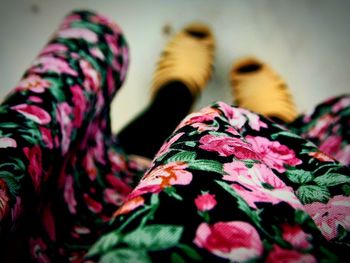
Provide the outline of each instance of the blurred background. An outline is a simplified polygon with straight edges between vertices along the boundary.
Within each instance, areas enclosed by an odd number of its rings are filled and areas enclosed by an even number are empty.
[[[217,41],[217,47],[215,65],[215,74],[208,87],[197,102],[195,110],[218,99],[227,102],[232,102],[228,76],[233,61],[241,56],[254,55],[271,64],[284,78],[292,90],[300,111],[310,110],[314,105],[328,97],[350,92],[350,0],[297,0],[293,1],[279,0],[179,0],[175,1],[165,0],[127,0],[0,0],[0,101],[4,98],[8,91],[16,85],[24,71],[41,49],[67,13],[76,8],[88,8],[107,15],[118,23],[126,35],[130,47],[131,61],[126,82],[114,100],[111,114],[113,130],[117,131],[146,106],[150,96],[149,86],[158,56],[173,33],[180,29],[189,22],[199,21],[208,23],[214,31]]]

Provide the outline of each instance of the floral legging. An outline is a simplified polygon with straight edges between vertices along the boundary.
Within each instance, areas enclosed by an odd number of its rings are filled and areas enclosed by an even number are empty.
[[[109,115],[111,99],[125,78],[128,64],[128,47],[119,27],[103,16],[87,11],[76,11],[67,16],[58,30],[27,71],[20,82],[0,106],[0,242],[2,262],[183,262],[197,261],[216,262],[289,262],[346,261],[346,251],[350,244],[350,174],[349,170],[350,156],[349,136],[350,96],[342,96],[325,101],[311,113],[300,117],[290,125],[280,125],[264,117],[244,109],[218,102],[186,117],[160,149],[149,168],[128,157],[118,145],[118,140],[111,132]]]

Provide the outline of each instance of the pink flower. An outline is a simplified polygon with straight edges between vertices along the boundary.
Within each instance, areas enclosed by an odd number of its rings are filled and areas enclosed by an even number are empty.
[[[46,253],[47,246],[41,238],[33,239],[35,238],[30,238],[29,243],[30,251],[32,259],[36,262],[41,263],[50,263],[51,261],[48,257]]]
[[[236,221],[229,222],[219,222],[211,226],[203,222],[198,228],[196,232],[196,236],[194,242],[199,248],[204,248],[215,255],[229,260],[233,262],[244,262],[261,256],[263,251],[263,245],[256,229],[246,222]]]
[[[111,187],[121,195],[126,197],[132,190],[133,189],[122,180],[116,176],[111,174],[109,174],[106,176],[106,180]]]
[[[118,38],[121,36],[115,35],[105,34],[105,38],[109,48],[110,48],[114,55],[118,55],[120,52],[120,48],[117,44],[118,42]]]
[[[115,217],[119,215],[126,214],[138,207],[143,205],[144,203],[144,198],[140,196],[133,198],[128,200],[128,201],[124,203],[122,207],[121,207],[114,213],[113,217]]]
[[[36,192],[39,192],[42,178],[42,152],[39,146],[37,145],[31,148],[27,147],[23,148],[23,151],[29,162],[28,169],[28,173],[30,174],[33,184],[34,188]]]
[[[164,153],[168,152],[173,143],[177,141],[184,133],[185,132],[180,132],[182,133],[179,133],[172,137],[168,142],[164,142],[162,146],[156,155],[155,159],[156,159],[163,155]]]
[[[282,225],[283,234],[282,236],[284,240],[288,241],[295,248],[304,250],[310,248],[311,244],[310,245],[309,240],[313,237],[309,234],[306,234],[301,228],[299,225],[294,225],[294,226],[286,224]]]
[[[53,147],[53,141],[51,133],[51,130],[45,127],[40,126],[39,129],[41,134],[42,140],[46,146],[47,148],[52,149]]]
[[[106,202],[107,203],[112,204],[119,207],[124,201],[126,197],[114,189],[110,188],[106,188],[104,191],[104,199]]]
[[[62,102],[64,103],[59,103],[56,109],[56,116],[57,120],[60,125],[61,129],[61,143],[62,155],[63,155],[67,152],[70,145],[70,140],[72,129],[72,123],[70,117],[71,112],[72,114],[72,109],[68,104],[67,102]]]
[[[332,112],[337,113],[341,110],[346,108],[350,106],[350,97],[348,96],[344,96],[346,97],[341,98],[338,102],[334,104],[332,108]]]
[[[221,109],[231,125],[236,129],[241,129],[248,120],[248,124],[253,130],[260,131],[260,127],[267,128],[267,124],[261,121],[260,120],[259,115],[258,115],[247,110],[242,108],[236,108],[222,102],[218,102],[218,103]]]
[[[57,36],[62,38],[73,39],[83,39],[87,41],[92,43],[96,43],[98,40],[98,36],[92,31],[88,29],[84,28],[68,28],[66,29],[65,29],[58,31]]]
[[[208,211],[214,208],[217,203],[217,202],[215,199],[215,195],[207,193],[203,193],[205,194],[200,195],[195,199],[195,203],[198,210],[202,212],[207,211]]]
[[[67,175],[66,178],[64,188],[64,199],[68,206],[68,208],[71,214],[76,214],[76,210],[77,202],[75,198],[74,189],[74,183],[73,178],[71,175]]]
[[[58,43],[52,43],[47,46],[40,52],[40,56],[46,55],[50,53],[54,53],[65,52],[68,50],[66,46],[62,44]]]
[[[31,69],[30,68],[30,72],[37,73],[45,73],[51,71],[58,73],[64,73],[73,76],[78,76],[77,72],[71,68],[67,61],[66,61],[62,58],[60,58],[54,57],[48,54],[49,55],[44,55],[40,57],[35,60]]]
[[[316,202],[309,204],[304,205],[307,212],[313,219],[325,238],[328,240],[330,240],[337,237],[338,232],[337,231],[338,226],[340,225],[345,228],[346,232],[350,230],[350,197],[338,195],[330,199],[327,204]]]
[[[0,179],[0,221],[6,217],[9,212],[10,209],[9,202],[10,201],[8,189],[7,185],[4,180]]]
[[[339,117],[335,117],[329,114],[325,114],[319,119],[311,129],[304,134],[302,134],[306,137],[313,137],[320,138],[324,137],[325,134],[326,136],[327,131],[331,124],[332,124],[338,121]]]
[[[17,91],[29,90],[36,93],[42,93],[46,90],[45,89],[51,86],[51,83],[47,80],[44,79],[37,75],[30,75],[25,78],[21,80],[19,84],[17,85],[16,90]]]
[[[293,250],[289,250],[281,248],[277,245],[274,244],[272,249],[269,254],[265,262],[274,263],[286,262],[291,263],[301,263],[299,262],[308,263],[316,263],[317,261],[312,254],[301,254],[300,252]]]
[[[79,64],[84,75],[84,80],[83,84],[84,88],[88,91],[97,91],[101,86],[101,77],[98,71],[94,68],[92,66],[87,60],[81,59],[79,60]]]
[[[130,195],[129,198],[133,198],[141,195],[147,193],[157,193],[161,191],[165,188],[174,185],[188,185],[192,180],[192,174],[184,169],[187,169],[187,164],[180,162],[172,162],[167,164],[158,166],[142,178],[139,184]]]
[[[116,88],[116,84],[115,77],[117,76],[114,75],[112,67],[108,67],[107,69],[107,73],[106,75],[108,91],[108,92],[111,97],[114,93],[117,87]]]
[[[103,208],[102,204],[98,202],[93,199],[92,199],[86,192],[83,196],[88,208],[89,208],[89,210],[96,214],[100,213],[101,212]]]
[[[272,172],[270,168],[263,164],[256,164],[251,168],[247,168],[242,164],[237,164],[236,161],[224,165],[224,170],[228,175],[223,176],[223,179],[236,183],[231,185],[234,190],[247,202],[250,207],[257,208],[255,202],[266,202],[276,204],[284,201],[291,205],[292,207],[301,209],[302,206],[299,200],[295,195],[293,189],[289,187]]]
[[[94,48],[90,48],[90,53],[95,57],[100,59],[101,60],[105,60],[105,57],[101,50],[97,47],[92,47]]]
[[[238,138],[232,137],[224,136],[204,135],[200,140],[201,145],[198,147],[207,151],[211,151],[219,153],[220,156],[225,156],[225,157],[233,155],[239,159],[254,159],[258,160],[259,158],[249,145]]]
[[[335,157],[338,161],[347,166],[350,166],[350,145],[346,145],[346,146],[342,148],[336,153]]]
[[[261,160],[267,165],[272,168],[277,170],[279,172],[285,172],[285,165],[291,166],[295,166],[302,163],[301,159],[296,158],[295,152],[284,145],[282,145],[277,141],[270,141],[263,137],[258,136],[254,137],[249,135],[246,138],[251,145],[254,151],[259,155]]]
[[[0,137],[0,148],[17,148],[17,143],[14,139],[7,137]]]
[[[28,100],[35,103],[42,103],[43,102],[42,98],[41,98],[37,96],[30,96],[29,95]]]
[[[56,239],[56,233],[54,217],[50,208],[50,206],[48,206],[44,208],[44,209],[42,217],[42,223],[46,232],[52,241],[55,241]]]
[[[97,175],[97,168],[96,168],[94,159],[91,152],[88,152],[83,158],[83,165],[86,172],[90,180],[93,181],[96,179]]]
[[[340,148],[342,141],[342,137],[337,135],[333,135],[328,137],[320,144],[319,149],[329,155],[334,156],[336,155]]]
[[[78,128],[79,127],[80,127],[84,119],[84,116],[86,112],[87,105],[86,99],[82,90],[80,86],[79,85],[75,85],[71,87],[70,88],[71,92],[73,96],[72,100],[74,104],[73,113],[74,117],[73,126]]]
[[[38,107],[39,106],[24,104],[18,104],[20,105],[12,106],[11,109],[16,111],[22,114],[27,118],[39,124],[44,125],[50,123],[51,119],[51,116],[44,110]]]
[[[202,123],[206,122],[211,121],[216,117],[220,115],[220,111],[217,109],[210,107],[206,107],[197,112],[190,114],[181,122],[180,127],[197,123]]]

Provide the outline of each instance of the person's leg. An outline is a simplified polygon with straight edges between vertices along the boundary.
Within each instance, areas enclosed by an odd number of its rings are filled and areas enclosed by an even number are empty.
[[[145,157],[152,159],[165,140],[174,130],[180,122],[189,112],[193,104],[194,100],[193,96],[188,88],[182,82],[170,82],[162,87],[157,93],[150,105],[150,106],[129,124],[118,134],[119,143],[126,153]]]
[[[59,29],[28,70],[21,81],[0,106],[0,237],[1,261],[7,262],[4,256],[7,252],[12,260],[14,256],[20,256],[19,262],[27,262],[31,259],[36,262],[57,262],[78,261],[89,247],[96,239],[109,218],[120,205],[135,183],[135,178],[128,170],[128,159],[114,148],[110,128],[109,111],[111,99],[124,80],[128,63],[128,50],[125,39],[118,26],[103,16],[88,11],[77,11],[66,17]],[[13,246],[12,239],[16,244],[21,234],[25,235],[22,249]]]
[[[118,141],[127,154],[136,155],[152,159],[165,140],[171,133],[182,119],[188,114],[195,99],[205,87],[207,82],[211,76],[212,71],[214,44],[214,38],[211,31],[207,26],[200,24],[190,24],[179,32],[170,40],[160,58],[153,79],[152,89],[153,97],[150,106],[134,120],[121,131],[117,136]]]

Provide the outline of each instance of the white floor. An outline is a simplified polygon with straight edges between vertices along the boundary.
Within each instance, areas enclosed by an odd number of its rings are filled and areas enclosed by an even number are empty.
[[[291,88],[301,112],[307,110],[317,103],[330,96],[350,92],[350,1],[283,0],[232,0],[228,1],[220,0],[143,1],[101,0],[0,0],[0,101],[12,87],[14,87],[24,71],[40,50],[65,14],[75,8],[88,8],[104,13],[119,23],[127,36],[131,50],[131,63],[127,81],[115,100],[112,111],[113,129],[118,130],[141,110],[147,104],[149,96],[149,85],[154,66],[159,54],[169,37],[163,31],[164,27],[170,27],[174,32],[190,21],[203,21],[212,26],[217,38],[217,47],[214,78],[198,102],[196,109],[215,100],[231,101],[228,75],[232,62],[239,57],[247,55],[255,55],[268,62],[284,77]]]

